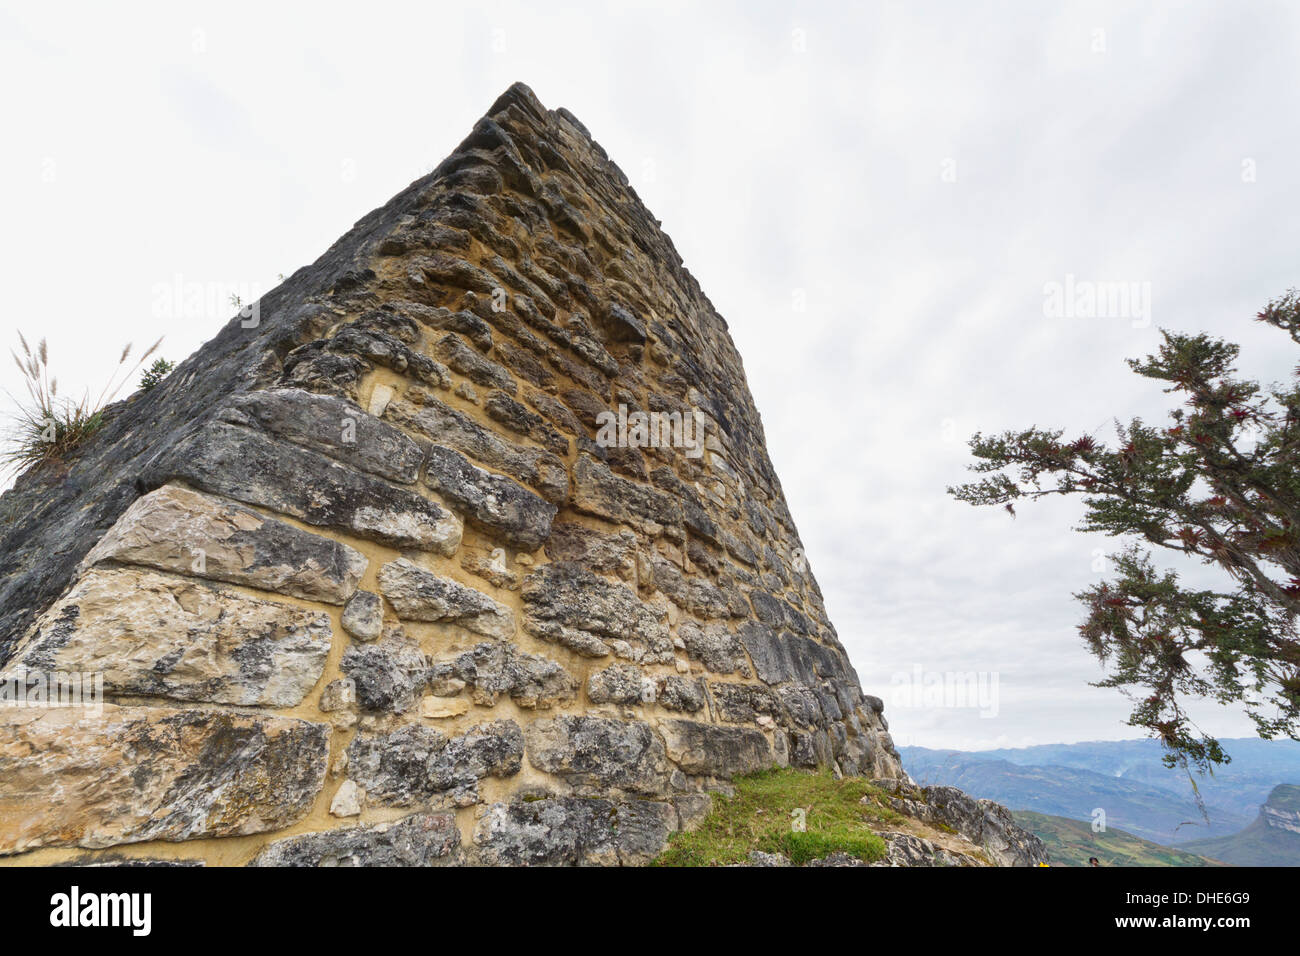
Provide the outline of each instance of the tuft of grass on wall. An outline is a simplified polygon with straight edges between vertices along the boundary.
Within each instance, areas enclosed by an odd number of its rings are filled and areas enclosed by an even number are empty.
[[[114,399],[127,379],[161,344],[161,338],[131,366],[126,365],[133,349],[127,344],[106,384],[97,397],[92,399],[88,389],[78,401],[59,395],[57,379],[50,374],[49,347],[43,338],[33,350],[20,331],[18,335],[23,355],[10,352],[22,374],[27,394],[25,398],[10,397],[16,411],[12,413],[12,424],[0,449],[0,469],[22,471],[61,459],[103,426],[105,406]]]
[[[863,778],[852,777],[836,780],[830,770],[804,771],[786,768],[765,771],[733,780],[735,796],[715,795],[712,811],[695,831],[673,834],[667,847],[654,862],[654,866],[720,866],[749,863],[750,852],[781,853],[798,865],[841,851],[869,863],[885,858],[887,847],[869,824],[895,824],[903,818],[884,803],[882,792]]]

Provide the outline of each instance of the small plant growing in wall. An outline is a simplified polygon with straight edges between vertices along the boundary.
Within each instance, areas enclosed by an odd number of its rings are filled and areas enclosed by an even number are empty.
[[[22,374],[27,396],[23,398],[9,397],[16,409],[11,427],[0,450],[0,469],[21,471],[60,459],[100,428],[104,422],[104,409],[116,396],[127,380],[161,344],[161,338],[128,367],[132,346],[129,342],[122,352],[116,367],[98,396],[92,400],[88,388],[78,400],[58,395],[58,381],[50,373],[48,344],[43,338],[34,350],[19,331],[22,356],[11,350],[12,355]]]
[[[142,374],[139,385],[142,390],[149,391],[159,384],[175,367],[175,363],[160,357],[153,362]]]

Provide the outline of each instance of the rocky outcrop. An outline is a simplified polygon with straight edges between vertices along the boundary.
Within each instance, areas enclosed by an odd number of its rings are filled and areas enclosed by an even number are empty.
[[[1271,791],[1270,796],[1260,808],[1260,817],[1267,827],[1288,833],[1300,835],[1300,786],[1292,785],[1279,785]]]
[[[1046,847],[1038,837],[1015,824],[1010,812],[1005,807],[990,800],[973,798],[956,788],[945,786],[917,787],[896,781],[878,781],[896,792],[890,801],[894,809],[929,825],[954,831],[982,849],[989,859],[1000,866],[1033,866],[1050,861]],[[918,850],[913,847],[898,852],[908,855]]]
[[[764,444],[763,430],[727,327],[618,168],[577,120],[512,86],[442,165],[360,221],[321,258],[266,295],[155,388],[109,408],[103,429],[61,463],[25,474],[0,503],[0,677],[99,674],[105,699],[98,707],[0,710],[0,856],[39,850],[59,859],[129,843],[259,835],[240,845],[241,861],[272,865],[645,862],[735,775],[787,764],[895,780],[903,776],[878,699],[865,696],[826,612]],[[983,846],[995,844],[995,812],[984,812]]]

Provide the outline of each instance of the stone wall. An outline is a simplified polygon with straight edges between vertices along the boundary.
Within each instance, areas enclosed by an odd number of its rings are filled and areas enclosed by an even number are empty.
[[[98,855],[266,865],[644,862],[732,776],[775,765],[834,766],[840,773],[902,778],[878,698],[865,697],[826,613],[764,445],[762,428],[726,327],[619,170],[570,113],[546,111],[526,87],[515,85],[443,164],[362,221],[320,260],[262,299],[256,321],[238,318],[157,388],[113,408],[107,428],[69,462],[26,476],[0,502],[0,680],[63,673],[103,675],[100,709],[0,707],[0,851],[12,863],[47,863]],[[700,426],[697,442],[610,442],[608,421],[620,413]]]

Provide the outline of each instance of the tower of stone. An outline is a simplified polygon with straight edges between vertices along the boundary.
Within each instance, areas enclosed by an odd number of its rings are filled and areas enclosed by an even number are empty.
[[[106,426],[66,460],[33,470],[0,500],[0,693],[30,698],[38,680],[85,683],[80,707],[0,707],[0,853],[9,863],[132,858],[192,860],[215,864],[646,862],[735,775],[785,764],[901,780],[879,699],[864,695],[808,570],[729,331],[621,172],[576,118],[512,86],[445,162],[357,224],[323,255],[243,312],[159,385],[111,408]]]

